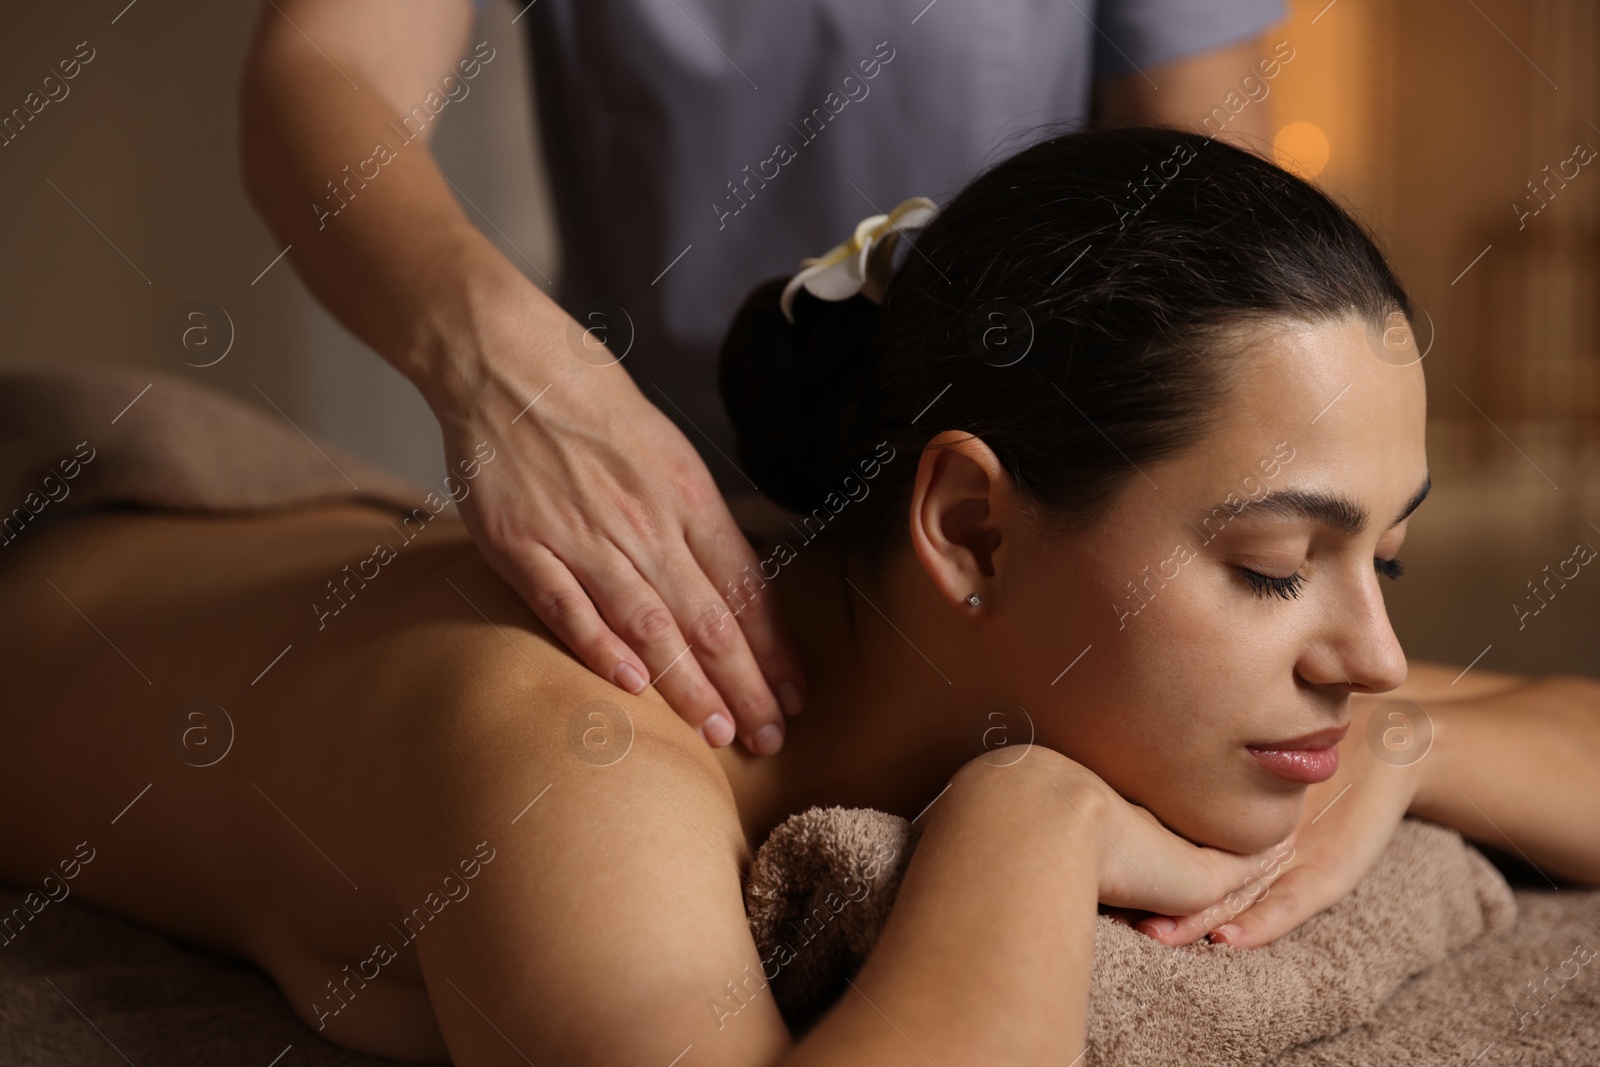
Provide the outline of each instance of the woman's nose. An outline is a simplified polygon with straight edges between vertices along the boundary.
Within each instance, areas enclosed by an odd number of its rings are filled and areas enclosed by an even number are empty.
[[[1320,634],[1309,634],[1306,650],[1302,653],[1301,676],[1311,683],[1328,685],[1349,685],[1363,692],[1380,693],[1398,688],[1405,680],[1408,668],[1404,652],[1390,622],[1375,573],[1334,609],[1338,614],[1330,618]]]

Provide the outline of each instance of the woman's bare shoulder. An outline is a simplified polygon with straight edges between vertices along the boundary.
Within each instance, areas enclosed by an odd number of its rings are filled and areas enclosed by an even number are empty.
[[[512,1045],[555,1062],[670,1059],[693,1043],[698,1062],[766,1062],[788,1045],[788,1035],[770,998],[757,998],[732,1026],[706,1006],[760,969],[743,908],[743,880],[749,857],[732,792],[712,752],[653,689],[633,697],[578,664],[488,567],[465,557],[441,567],[437,584],[459,608],[436,606],[446,669],[436,673],[434,710],[408,722],[409,779],[421,800],[409,803],[408,822],[415,833],[399,874],[401,896],[427,893],[445,866],[463,856],[486,856],[468,899],[450,908],[452,922],[417,942],[420,962],[442,1031],[457,1062],[486,1062]]]
[[[480,780],[511,777],[532,782],[541,774],[554,789],[564,782],[588,788],[646,769],[657,781],[703,791],[725,808],[724,816],[736,827],[737,814],[728,782],[712,752],[653,687],[633,696],[598,676],[577,659],[470,545],[462,545],[418,569],[408,599],[416,615],[400,624],[398,660],[416,659],[420,669],[401,667],[391,684],[412,686],[400,728],[432,772]]]

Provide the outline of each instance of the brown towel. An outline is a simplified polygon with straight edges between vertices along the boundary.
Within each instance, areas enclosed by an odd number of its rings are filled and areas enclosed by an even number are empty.
[[[0,545],[25,535],[29,529],[90,507],[117,504],[178,511],[247,512],[345,499],[367,500],[405,510],[420,506],[428,492],[324,442],[313,443],[280,414],[266,409],[270,400],[254,406],[172,375],[110,365],[73,370],[11,369],[0,373]]]
[[[1347,898],[1271,945],[1251,950],[1205,944],[1168,948],[1102,915],[1098,922],[1085,1063],[1101,1065],[1319,1063],[1466,1063],[1487,1045],[1498,1044],[1496,1063],[1595,1064],[1600,1047],[1594,1012],[1600,1005],[1600,966],[1584,968],[1561,989],[1565,1002],[1518,1030],[1511,997],[1487,991],[1545,977],[1538,967],[1495,966],[1480,998],[1451,996],[1452,980],[1437,986],[1426,1023],[1404,1014],[1383,1025],[1392,998],[1416,976],[1487,939],[1505,954],[1527,939],[1504,937],[1518,921],[1514,894],[1494,866],[1452,830],[1407,818],[1379,862]],[[861,809],[816,808],[785,821],[763,844],[752,865],[745,901],[773,994],[791,1027],[803,1033],[846,988],[881,931],[917,837],[903,819]],[[1576,943],[1600,944],[1600,932],[1575,919],[1585,911],[1600,919],[1600,892],[1565,893],[1564,928],[1534,931],[1552,971],[1573,954]],[[1477,1042],[1458,1062],[1435,1042],[1441,1037],[1459,1050]],[[1336,1059],[1319,1059],[1318,1044],[1341,1049]],[[1523,996],[1524,1013],[1541,1003]]]
[[[1407,820],[1381,863],[1348,899],[1273,945],[1254,950],[1207,946],[1168,949],[1102,917],[1098,926],[1087,1065],[1272,1063],[1275,1067],[1389,1067],[1396,1064],[1466,1067],[1594,1067],[1600,1060],[1600,961],[1563,966],[1579,943],[1600,946],[1600,891],[1516,891],[1513,905],[1498,875],[1451,831]],[[277,1067],[373,1065],[387,1062],[334,1047],[301,1023],[270,979],[254,968],[191,949],[135,924],[69,899],[45,907],[0,954],[0,1063],[43,1067],[123,1064],[128,1060],[185,1067],[227,1063],[267,1063],[292,1045]],[[772,904],[813,898],[834,917],[826,924],[811,916],[812,943],[790,931],[793,974],[828,982],[820,947],[839,952],[851,970],[883,923],[909,847],[904,821],[874,811],[814,808],[780,827],[758,853],[747,894],[765,959],[788,926]],[[25,888],[0,888],[0,915],[24,906]],[[782,1004],[793,1001],[782,971],[773,987]],[[866,893],[860,876],[879,867]],[[1526,985],[1543,982],[1538,1002]],[[1408,980],[1398,976],[1437,960]],[[830,888],[849,903],[826,900]],[[800,922],[803,903],[787,914]],[[810,869],[804,882],[787,875]]]

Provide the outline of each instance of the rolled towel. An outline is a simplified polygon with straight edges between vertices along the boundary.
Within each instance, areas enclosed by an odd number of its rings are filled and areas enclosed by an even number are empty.
[[[28,529],[92,507],[122,505],[182,512],[249,512],[349,499],[363,500],[404,511],[422,505],[428,492],[329,444],[314,442],[280,414],[237,400],[217,390],[145,368],[97,365],[75,369],[15,369],[0,371],[0,509],[5,522],[0,544],[16,538]]]
[[[1098,920],[1087,1030],[1087,1064],[1126,1066],[1184,1063],[1259,1065],[1302,1043],[1338,1033],[1371,1019],[1381,1004],[1407,980],[1484,935],[1509,929],[1517,920],[1513,891],[1492,864],[1451,829],[1406,818],[1375,867],[1345,898],[1270,945],[1248,950],[1206,943],[1170,948],[1102,915]],[[803,1034],[841,994],[871,950],[885,922],[919,834],[904,820],[872,809],[812,808],[780,824],[756,853],[746,890],[747,911],[773,995],[791,1030]]]

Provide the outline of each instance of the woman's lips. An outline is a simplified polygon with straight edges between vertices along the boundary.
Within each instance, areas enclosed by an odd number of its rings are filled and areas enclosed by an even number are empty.
[[[1313,784],[1328,780],[1338,771],[1338,744],[1349,729],[1347,725],[1326,730],[1281,742],[1275,742],[1259,746],[1246,746],[1247,750],[1268,773],[1285,780],[1305,784]]]
[[[1299,783],[1312,784],[1328,780],[1338,771],[1338,750],[1335,745],[1323,749],[1309,750],[1278,750],[1247,747],[1248,751],[1267,772],[1286,780]]]

